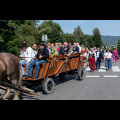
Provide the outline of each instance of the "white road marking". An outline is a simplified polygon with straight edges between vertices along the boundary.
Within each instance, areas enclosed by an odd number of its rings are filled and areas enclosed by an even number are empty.
[[[115,72],[120,72],[120,70],[119,66],[112,66],[112,71]],[[106,72],[106,67],[105,66],[101,66],[99,70],[97,71],[100,72]],[[89,66],[88,66],[85,71],[86,72],[90,72],[90,70]]]
[[[108,77],[111,78],[109,77],[113,78],[118,77],[117,75],[105,75],[102,77],[106,77],[104,78]]]
[[[102,65],[98,71],[99,72],[106,72],[106,67],[103,66]]]
[[[86,72],[90,72],[90,70],[89,65],[85,71]]]
[[[114,72],[120,72],[120,70],[118,66],[112,66],[113,73]]]
[[[92,78],[90,77],[96,78],[101,76],[87,76],[85,77],[89,77]]]

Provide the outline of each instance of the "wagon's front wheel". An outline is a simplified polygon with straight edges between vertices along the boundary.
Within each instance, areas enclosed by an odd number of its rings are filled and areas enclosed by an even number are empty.
[[[53,92],[54,90],[54,85],[55,87],[54,82],[52,78],[46,78],[42,85],[43,91],[45,94],[49,94]]]
[[[84,72],[83,68],[80,68],[78,71],[78,78],[81,82],[84,78]]]

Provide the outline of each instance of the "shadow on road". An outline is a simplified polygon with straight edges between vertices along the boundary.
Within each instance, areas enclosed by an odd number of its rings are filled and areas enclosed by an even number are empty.
[[[54,79],[55,85],[56,86],[61,84],[65,84],[63,83],[68,82],[72,80],[78,80],[78,77],[75,75],[66,75],[65,80],[61,81],[60,81],[59,77],[57,77]],[[20,100],[40,100],[40,97],[36,98],[35,95],[28,95],[20,94],[19,98],[20,96]],[[40,94],[44,94],[42,88],[43,87],[39,87],[37,88],[37,86],[32,86],[32,89],[36,92],[40,92]],[[10,99],[8,100],[13,100],[14,94],[15,93],[11,93]],[[3,92],[1,95],[0,93],[0,100],[4,100],[2,98],[4,94]],[[36,87],[37,89],[35,89]]]

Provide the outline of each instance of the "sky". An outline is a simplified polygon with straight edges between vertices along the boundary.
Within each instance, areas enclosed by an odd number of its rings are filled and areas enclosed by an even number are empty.
[[[55,22],[59,24],[60,24],[61,27],[65,34],[66,33],[73,33],[74,29],[75,28],[79,26],[80,26],[84,34],[92,35],[92,32],[94,28],[99,28],[100,32],[102,36],[106,35],[115,36],[120,36],[120,20],[52,20]],[[40,23],[38,24],[40,24],[45,20],[40,20]]]

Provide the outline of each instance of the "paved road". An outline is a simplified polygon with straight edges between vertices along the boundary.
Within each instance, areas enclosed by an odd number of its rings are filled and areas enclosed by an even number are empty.
[[[66,80],[64,82],[60,82],[58,77],[57,79],[56,77],[55,81],[56,83],[55,90],[52,94],[46,95],[42,93],[42,89],[40,88],[36,91],[40,91],[40,96],[22,96],[21,99],[26,100],[120,100],[120,61],[116,62],[118,63],[113,64],[113,66],[111,70],[110,71],[106,71],[104,67],[104,63],[102,63],[101,68],[102,69],[98,70],[93,72],[95,73],[91,74],[88,67],[85,71],[85,76],[83,81],[78,81],[76,76],[74,75],[69,76],[69,75],[66,76]],[[2,90],[2,94],[0,97],[1,99],[4,92]]]

